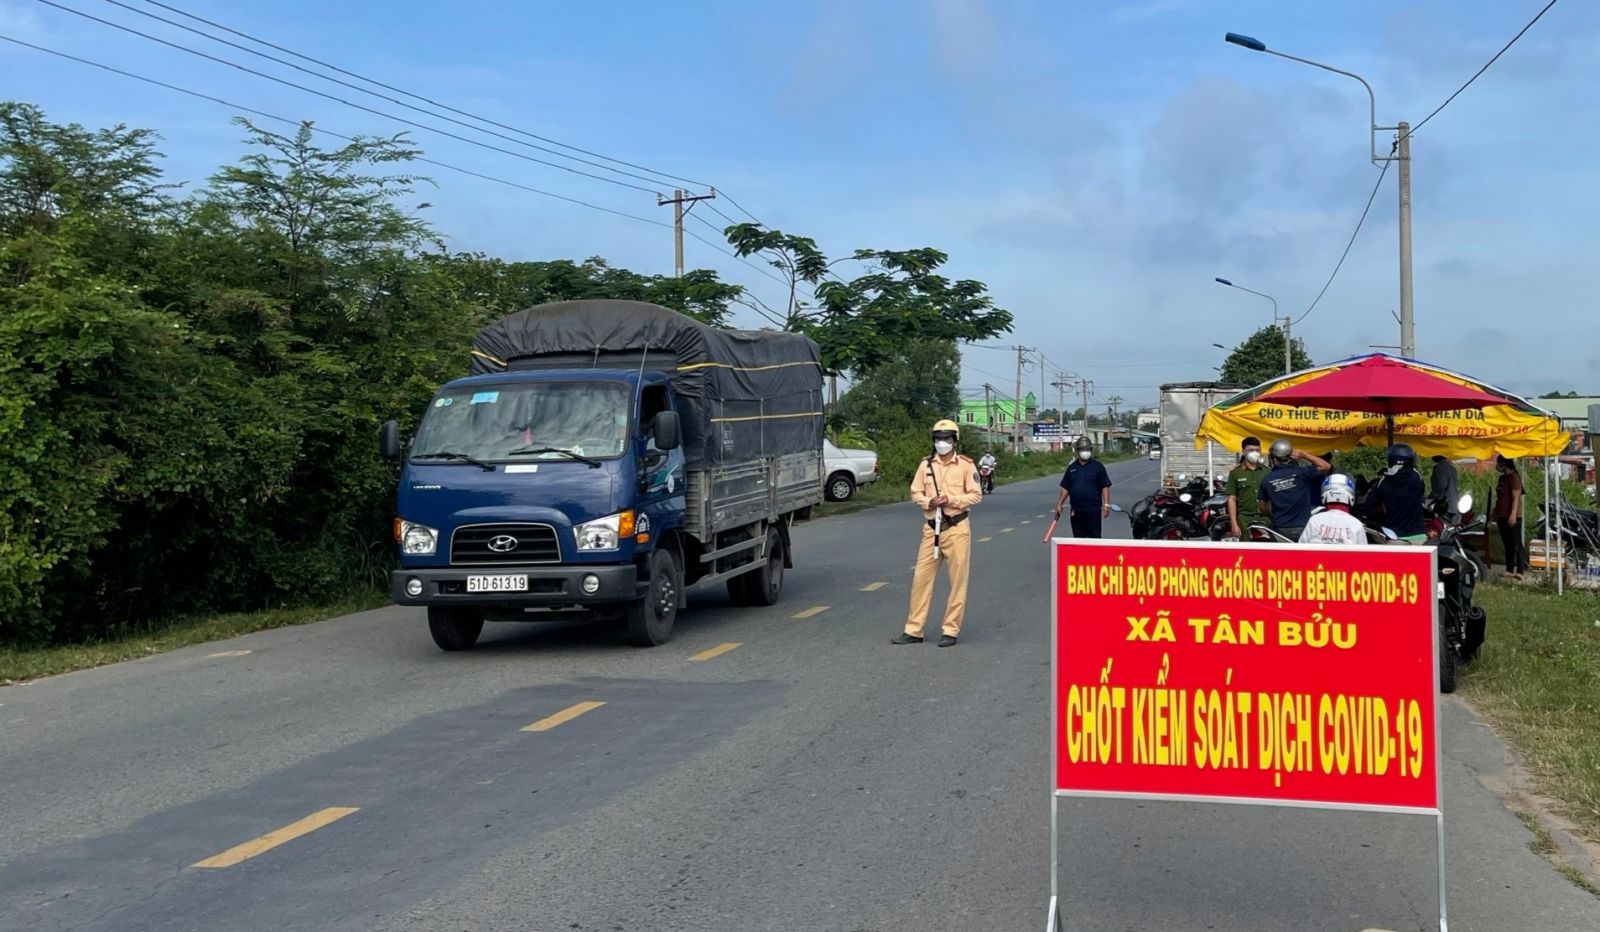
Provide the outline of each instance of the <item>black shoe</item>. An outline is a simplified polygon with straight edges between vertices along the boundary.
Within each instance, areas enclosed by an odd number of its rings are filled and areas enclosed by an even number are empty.
[[[891,639],[890,643],[898,645],[913,644],[923,643],[924,638],[919,636],[913,636],[906,633],[902,633]]]
[[[956,646],[958,640],[955,636],[943,635],[938,642],[937,646],[942,647]]]

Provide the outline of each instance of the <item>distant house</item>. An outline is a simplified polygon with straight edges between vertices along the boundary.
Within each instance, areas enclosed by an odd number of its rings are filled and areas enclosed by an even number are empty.
[[[1591,405],[1600,405],[1600,396],[1588,396],[1572,398],[1551,398],[1529,399],[1535,404],[1554,414],[1559,418],[1564,429],[1576,435],[1574,446],[1566,452],[1571,454],[1592,452],[1593,448],[1588,433],[1589,420],[1587,411]]]
[[[992,397],[987,401],[983,398],[963,400],[957,421],[963,426],[973,426],[979,428],[991,428],[996,432],[1009,433],[1014,431],[1019,420],[1017,403],[1013,399]],[[1030,392],[1024,399],[1020,420],[1026,425],[1037,417],[1038,407],[1036,396]]]
[[[1137,416],[1136,427],[1142,431],[1155,431],[1159,429],[1160,421],[1160,416],[1158,412],[1140,412]]]

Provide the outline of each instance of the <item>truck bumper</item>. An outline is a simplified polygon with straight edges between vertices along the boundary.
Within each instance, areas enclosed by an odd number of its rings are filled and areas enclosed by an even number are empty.
[[[396,604],[414,606],[440,605],[561,606],[596,605],[630,601],[644,594],[635,567],[632,563],[621,565],[561,565],[424,568],[402,568],[391,572],[391,597]],[[467,592],[467,577],[476,575],[527,575],[528,591]],[[585,592],[584,581],[592,577],[597,586],[593,593]],[[408,590],[413,579],[421,584],[420,594],[412,595]]]

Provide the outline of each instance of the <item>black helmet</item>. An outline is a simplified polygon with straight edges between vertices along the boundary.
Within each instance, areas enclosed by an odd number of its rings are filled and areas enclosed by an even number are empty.
[[[1415,451],[1409,444],[1401,443],[1395,443],[1390,446],[1388,452],[1388,462],[1390,466],[1401,465],[1411,468],[1415,467],[1417,457]]]
[[[1088,450],[1092,452],[1093,448],[1093,442],[1087,437],[1079,437],[1074,445],[1075,450],[1080,451]]]

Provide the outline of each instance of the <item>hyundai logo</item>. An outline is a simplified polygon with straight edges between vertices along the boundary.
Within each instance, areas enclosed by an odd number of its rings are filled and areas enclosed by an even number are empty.
[[[505,553],[516,549],[519,543],[518,539],[512,536],[502,534],[494,537],[489,540],[487,545],[490,550],[499,553]]]

